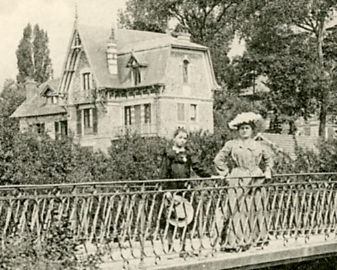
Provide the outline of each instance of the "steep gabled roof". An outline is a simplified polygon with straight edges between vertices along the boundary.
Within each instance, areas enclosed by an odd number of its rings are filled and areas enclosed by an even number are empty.
[[[296,159],[296,146],[304,149],[305,150],[316,151],[318,150],[316,145],[319,139],[318,137],[310,136],[297,136],[285,134],[260,133],[256,135],[255,139],[263,142],[270,146],[275,152],[279,151],[284,153],[288,155],[292,160]]]
[[[93,71],[94,76],[96,80],[97,87],[100,88],[109,86],[113,87],[115,86],[119,86],[119,82],[117,76],[111,75],[108,68],[107,63],[107,58],[106,54],[107,44],[111,29],[99,26],[87,25],[78,24],[76,28],[79,33],[84,49],[88,58]]]
[[[28,101],[26,100],[19,106],[11,116],[11,117],[15,118],[26,117],[30,117],[44,115],[63,114],[67,112],[64,107],[60,105],[56,104],[47,104],[47,99],[41,95],[46,89],[57,89],[61,79],[54,79],[46,82],[42,84],[38,87],[38,93]]]
[[[147,67],[143,68],[143,78],[140,84],[137,85],[138,87],[159,84],[163,83],[165,75],[168,58],[170,54],[170,48],[162,48],[160,49],[155,49],[147,51],[137,52],[133,52],[136,58],[142,59],[143,62],[149,63]],[[130,68],[127,67],[127,64],[130,58],[131,53],[126,54],[118,56],[118,71],[120,83],[120,88],[126,88],[132,86],[129,79],[130,75]]]
[[[118,68],[118,75],[110,75],[108,67],[106,53],[106,48],[111,29],[100,26],[79,24],[74,27],[79,33],[85,52],[88,58],[93,71],[94,76],[98,88],[125,88],[132,87],[131,82],[126,79],[130,77],[130,69],[126,67],[131,55],[148,67],[144,69],[143,79],[138,87],[162,83],[165,75],[166,67],[171,48],[176,47],[187,48],[207,51],[207,47],[186,41],[180,42],[178,39],[166,34],[124,29],[117,29],[115,32],[117,43],[117,52],[118,58],[117,62]]]

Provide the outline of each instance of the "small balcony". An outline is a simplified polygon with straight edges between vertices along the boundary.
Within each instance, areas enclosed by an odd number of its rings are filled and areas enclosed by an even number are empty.
[[[124,136],[128,134],[138,134],[148,136],[152,136],[157,135],[156,125],[154,124],[142,124],[138,125],[132,125],[122,126],[114,128],[114,133],[113,131],[114,137],[119,137]]]
[[[89,102],[93,102],[95,100],[96,94],[95,90],[86,90],[84,91],[74,91],[73,94],[73,103],[77,104],[78,103]]]

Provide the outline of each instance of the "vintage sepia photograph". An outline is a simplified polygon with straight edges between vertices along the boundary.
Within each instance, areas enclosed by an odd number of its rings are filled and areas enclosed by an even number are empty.
[[[0,204],[0,269],[11,270],[161,269],[230,270],[246,269],[273,270],[337,270],[337,0],[0,0]]]

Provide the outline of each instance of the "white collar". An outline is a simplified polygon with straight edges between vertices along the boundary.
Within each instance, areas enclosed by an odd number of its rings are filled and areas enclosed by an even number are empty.
[[[174,148],[172,148],[174,152],[178,153],[176,154],[183,152],[187,151],[186,150],[185,148],[179,148],[175,146],[172,147]]]

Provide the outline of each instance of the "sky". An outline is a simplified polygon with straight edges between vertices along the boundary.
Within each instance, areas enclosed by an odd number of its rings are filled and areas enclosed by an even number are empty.
[[[77,7],[78,20],[80,23],[110,26],[116,23],[118,10],[125,8],[125,4],[126,0],[0,0],[0,34],[1,38],[0,43],[0,91],[6,79],[15,79],[18,73],[17,66],[16,51],[23,34],[23,30],[29,22],[33,26],[37,24],[48,33],[50,54],[54,71],[54,78],[60,77],[62,68],[66,57],[66,52],[74,22]],[[233,44],[230,56],[242,53],[245,47],[236,40]]]
[[[65,56],[69,41],[75,18],[76,8],[77,7],[78,19],[80,23],[101,25],[106,26],[111,26],[116,20],[118,9],[124,8],[126,0],[0,0],[0,34],[1,38],[0,43],[0,88],[2,88],[5,79],[15,79],[18,72],[17,68],[16,51],[23,34],[23,30],[29,22],[33,26],[37,24],[48,33],[50,54],[54,71],[54,77],[60,77],[61,71],[65,60]]]

